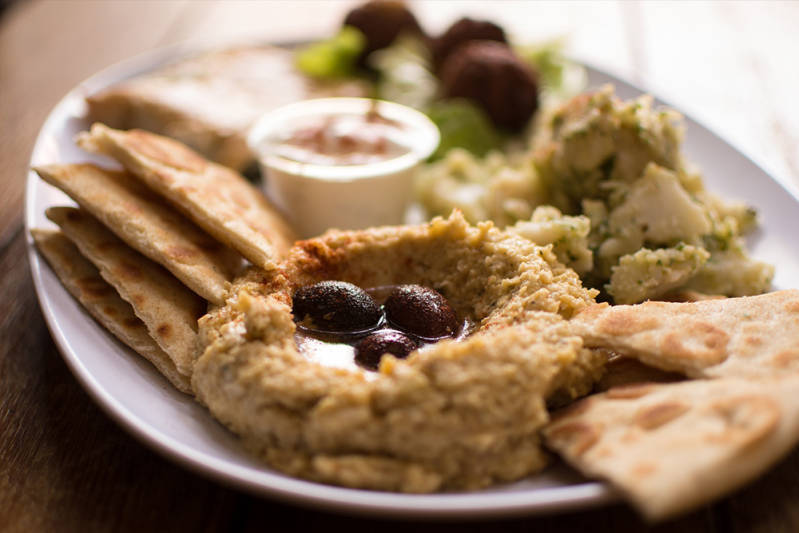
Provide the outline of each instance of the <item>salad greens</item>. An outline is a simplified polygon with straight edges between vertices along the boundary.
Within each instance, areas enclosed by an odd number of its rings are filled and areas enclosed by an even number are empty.
[[[560,100],[567,99],[582,91],[586,83],[586,76],[583,68],[566,58],[563,53],[565,42],[561,39],[557,39],[539,43],[514,46],[514,50],[519,57],[530,65],[538,73],[541,89],[545,96]]]
[[[362,32],[353,27],[344,26],[336,35],[329,39],[314,43],[298,51],[296,58],[296,64],[300,71],[311,77],[319,79],[338,79],[357,76],[357,60],[365,49],[366,39]]]
[[[482,156],[491,150],[500,148],[504,137],[497,131],[484,111],[474,104],[464,99],[450,100],[438,99],[438,82],[432,70],[429,48],[418,38],[411,36],[403,36],[395,41],[392,45],[371,55],[368,63],[378,73],[377,92],[378,98],[393,101],[416,108],[427,114],[440,130],[441,140],[438,148],[429,159],[433,161],[441,158],[453,148],[462,148],[475,155]]]
[[[368,57],[368,64],[378,75],[376,91],[379,98],[399,103],[423,111],[436,99],[438,88],[438,80],[431,70],[431,59],[429,49],[420,38],[410,35],[402,35],[391,46],[374,52]]]
[[[374,80],[376,97],[409,106],[426,113],[439,128],[442,141],[430,160],[439,160],[454,148],[461,148],[478,157],[482,157],[492,150],[501,149],[508,139],[507,135],[499,131],[480,107],[466,100],[446,100],[440,98],[438,80],[433,71],[429,46],[418,36],[403,34],[389,46],[371,53],[364,62],[358,63],[367,43],[363,33],[353,27],[345,26],[332,38],[315,43],[299,51],[296,58],[297,66],[304,73],[316,79],[335,79],[364,76]],[[514,46],[515,52],[538,72],[543,97],[550,99],[563,99],[579,92],[584,84],[584,75],[581,68],[563,57],[563,42],[557,40],[535,45]],[[365,64],[370,70],[368,74],[361,66]]]
[[[449,151],[455,148],[461,148],[478,157],[482,157],[492,150],[501,148],[504,138],[494,127],[485,113],[477,106],[465,100],[456,99],[439,101],[432,104],[425,110],[430,119],[437,125],[440,131],[441,139],[439,146],[429,159],[432,161],[443,158]]]

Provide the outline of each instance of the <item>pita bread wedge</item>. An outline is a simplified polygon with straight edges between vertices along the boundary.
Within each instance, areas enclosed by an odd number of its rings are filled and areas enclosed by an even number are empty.
[[[583,337],[587,347],[608,349],[637,359],[648,365],[665,370],[679,372],[693,378],[732,376],[748,377],[799,373],[799,290],[785,290],[757,296],[707,300],[688,303],[648,302],[642,304],[610,306],[606,304],[593,306],[581,312],[571,321],[576,333]]]
[[[151,189],[162,196],[215,238],[238,251],[254,264],[267,270],[276,269],[276,262],[294,242],[295,235],[283,217],[266,199],[263,195],[235,171],[209,161],[179,142],[141,130],[119,131],[100,124],[94,124],[89,132],[80,135],[78,141],[84,149],[114,157],[129,171],[140,179]]]
[[[228,286],[243,262],[238,253],[222,245],[162,201],[134,178],[125,172],[107,170],[91,164],[70,164],[38,166],[35,171],[47,182],[61,189],[130,246],[166,268],[188,287],[204,298],[216,304],[223,304]]]
[[[193,394],[188,377],[178,372],[174,364],[167,354],[159,347],[148,333],[144,323],[136,317],[130,304],[123,300],[112,286],[103,279],[95,266],[83,256],[72,242],[60,232],[34,229],[31,232],[37,246],[65,287],[98,322],[125,344],[147,360],[181,392]]]
[[[758,380],[727,378],[676,383],[635,385],[617,388],[584,399],[557,413],[543,431],[545,442],[568,462],[586,475],[604,478],[623,491],[637,508],[650,520],[659,520],[695,508],[732,491],[761,474],[791,449],[799,438],[799,378],[792,376],[785,378],[766,378]]]
[[[169,355],[179,372],[190,377],[197,348],[197,320],[206,312],[206,302],[189,290],[161,266],[151,261],[129,247],[94,218],[82,210],[68,207],[53,207],[46,211],[47,217],[60,226],[65,235],[75,243],[83,255],[98,267],[102,277],[117,290],[121,297],[132,305],[135,313],[144,323],[152,338]]]
[[[116,128],[140,128],[180,140],[211,159],[242,172],[256,161],[247,145],[246,137],[251,125],[265,112],[289,103],[312,98],[336,96],[367,96],[370,88],[367,82],[348,80],[324,82],[311,79],[297,70],[294,51],[284,48],[265,46],[239,46],[225,49],[217,49],[180,59],[176,62],[112,86],[87,97],[90,118]]]

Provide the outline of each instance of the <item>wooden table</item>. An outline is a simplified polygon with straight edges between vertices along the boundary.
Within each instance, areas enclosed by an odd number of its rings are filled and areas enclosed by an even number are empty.
[[[70,374],[52,342],[37,304],[25,254],[22,199],[28,159],[36,133],[50,108],[71,87],[100,68],[141,51],[179,41],[237,38],[282,41],[331,33],[352,2],[100,2],[42,1],[13,4],[0,17],[0,212],[0,530],[24,531],[275,530],[381,530],[480,531],[639,531],[646,528],[624,504],[558,516],[519,518],[503,521],[460,523],[409,523],[336,515],[257,498],[225,487],[179,468],[144,447],[110,421],[93,403]],[[542,3],[498,2],[415,2],[413,8],[430,31],[440,31],[459,14],[468,13],[502,22],[513,35],[532,40],[566,34],[573,54],[623,75],[665,97],[718,131],[786,183],[799,184],[799,116],[796,54],[799,50],[799,3]],[[680,519],[656,527],[652,531],[799,531],[799,453],[794,453],[758,481],[729,498]]]

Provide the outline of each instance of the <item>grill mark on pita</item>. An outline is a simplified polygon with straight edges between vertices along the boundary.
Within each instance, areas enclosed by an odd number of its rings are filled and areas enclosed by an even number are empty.
[[[786,303],[784,307],[785,310],[792,313],[799,313],[799,301],[791,301],[787,303]]]
[[[639,431],[632,431],[628,430],[623,433],[619,440],[622,444],[627,445],[634,445],[640,441],[642,433]]]
[[[651,392],[653,389],[653,385],[644,383],[646,384],[634,384],[621,386],[612,388],[607,391],[606,397],[612,399],[633,399],[640,398]]]
[[[89,295],[96,297],[103,296],[114,290],[110,286],[101,279],[91,278],[82,278],[75,281],[75,283],[81,290]]]
[[[640,427],[646,430],[651,430],[656,429],[672,421],[687,412],[690,408],[689,406],[678,402],[668,402],[642,408],[635,416],[635,424]]]
[[[752,335],[748,335],[743,338],[744,344],[750,347],[756,348],[764,343],[764,339],[758,336]],[[749,354],[752,355],[754,354]]]
[[[773,357],[772,362],[775,366],[785,369],[793,367],[799,366],[799,351],[795,350],[787,350],[777,354]]]
[[[189,248],[176,245],[168,247],[167,251],[170,256],[177,261],[182,262],[188,262],[197,257],[197,253],[193,250]]]
[[[126,212],[132,215],[136,215],[144,213],[143,209],[135,203],[130,201],[124,201],[122,203]]]
[[[655,473],[658,469],[654,463],[647,461],[643,461],[636,464],[631,470],[632,475],[636,477],[641,478],[650,476]]]
[[[613,457],[615,454],[614,450],[610,447],[606,446],[601,446],[594,449],[592,453],[599,457],[606,459]]]
[[[603,322],[603,327],[608,335],[629,335],[656,328],[658,325],[658,320],[653,317],[642,317],[633,312],[627,313],[610,314]]]
[[[197,173],[203,172],[207,161],[182,144],[163,138],[158,138],[140,130],[135,129],[129,131],[126,143],[128,147],[143,154],[149,158],[177,169]]]
[[[775,431],[779,422],[781,413],[780,406],[770,398],[763,396],[748,395],[722,399],[710,405],[710,409],[724,424],[724,428],[721,432],[709,436],[709,440],[718,442],[733,441],[739,449],[743,450],[755,444]]]
[[[172,186],[176,181],[175,177],[172,173],[168,172],[158,169],[154,170],[154,172],[158,177],[165,185]],[[187,190],[184,186],[181,190]]]
[[[757,324],[747,322],[742,324],[739,329],[741,336],[742,343],[749,348],[754,349],[764,344],[766,340],[762,334],[762,328]],[[747,355],[754,355],[754,351]]]
[[[171,329],[170,325],[165,323],[158,326],[156,331],[159,336],[165,339],[169,338],[171,334]]]
[[[688,325],[683,331],[673,331],[663,337],[661,349],[665,352],[679,358],[690,359],[696,359],[702,362],[703,366],[709,366],[718,364],[724,361],[728,355],[726,348],[729,341],[729,334],[707,322],[696,322]]]
[[[140,279],[142,275],[141,269],[137,266],[133,264],[124,261],[119,264],[117,271],[120,277],[124,277],[128,279]]]
[[[239,208],[244,209],[249,209],[249,199],[243,195],[240,191],[230,191],[228,196]]]

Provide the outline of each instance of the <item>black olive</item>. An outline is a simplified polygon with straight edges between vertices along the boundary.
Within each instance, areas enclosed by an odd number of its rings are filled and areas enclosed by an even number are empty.
[[[446,298],[436,291],[432,289],[418,285],[402,285],[393,289],[384,304],[387,320],[395,327],[409,333],[425,339],[434,340],[457,335],[459,327],[456,315]]]
[[[324,281],[312,285],[300,288],[295,294],[293,300],[293,312],[295,321],[308,328],[322,331],[351,332],[361,331],[376,327],[380,322],[382,315],[380,308],[367,292],[353,284],[340,281]]]
[[[416,342],[401,332],[394,330],[380,330],[361,340],[355,347],[355,361],[362,367],[372,370],[376,370],[379,366],[380,360],[385,353],[389,353],[398,358],[405,358],[410,353],[418,347]]]

